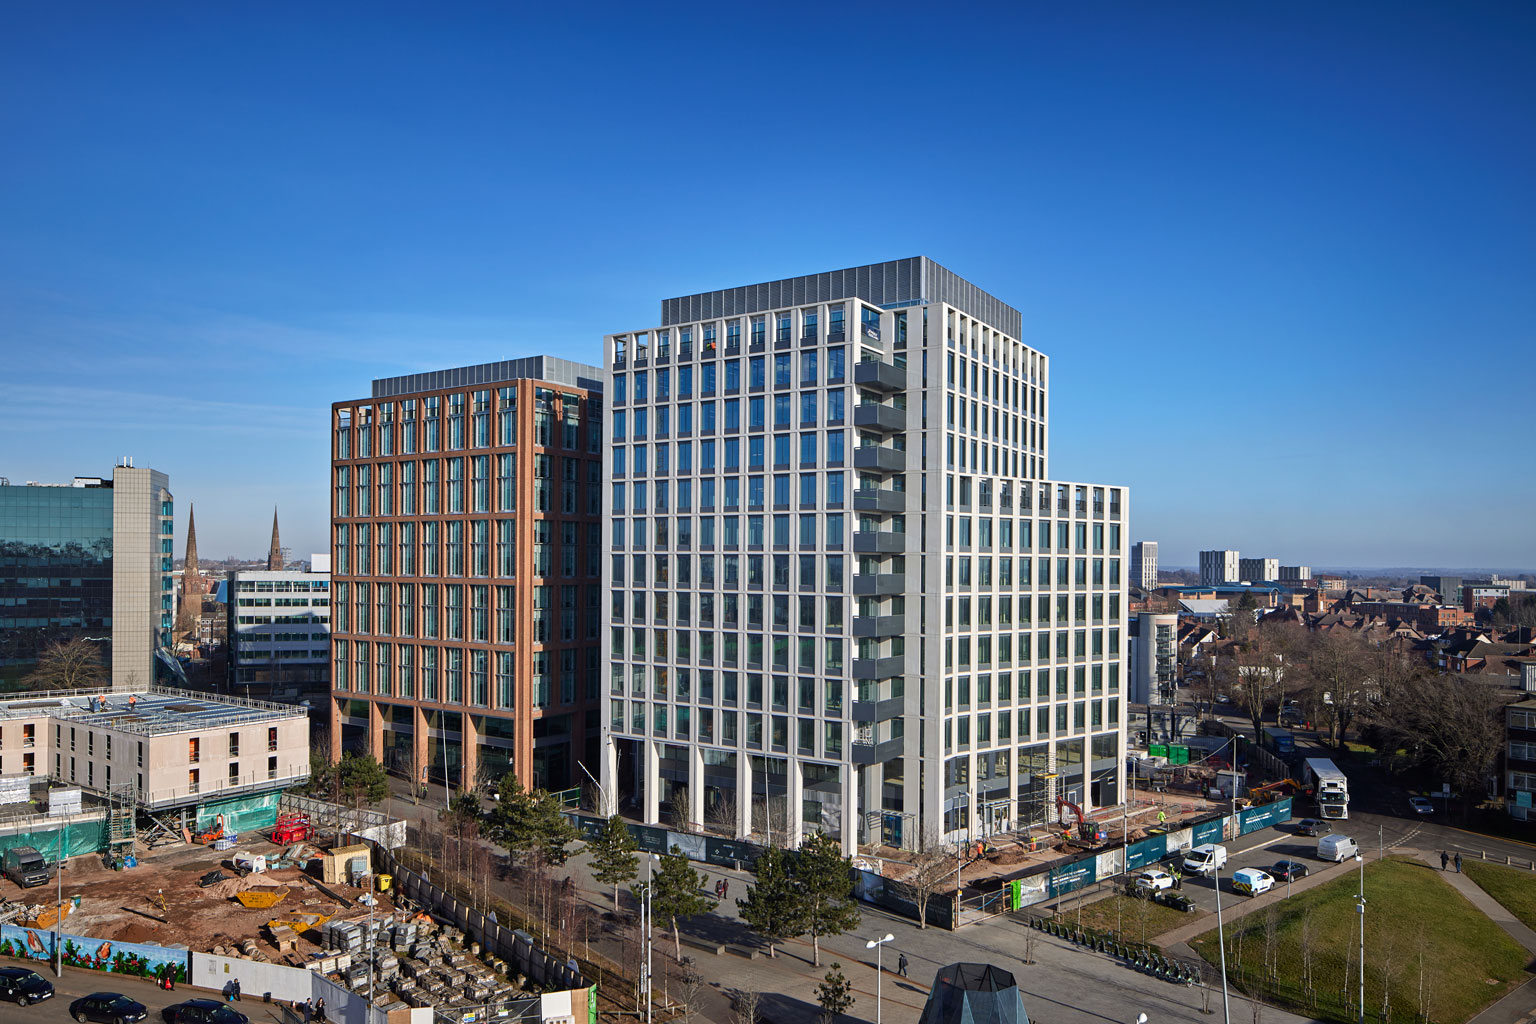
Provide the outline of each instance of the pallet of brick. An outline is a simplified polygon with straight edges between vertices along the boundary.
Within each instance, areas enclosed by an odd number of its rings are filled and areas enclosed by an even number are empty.
[[[30,800],[30,784],[33,777],[25,774],[16,775],[0,775],[0,805],[25,804]],[[65,813],[74,813],[79,811],[79,787],[73,787],[75,811]],[[53,790],[49,792],[60,792],[63,790]],[[53,803],[50,799],[50,810]]]

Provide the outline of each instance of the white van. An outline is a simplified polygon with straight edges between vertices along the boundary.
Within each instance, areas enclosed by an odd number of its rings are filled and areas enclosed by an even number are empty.
[[[1336,862],[1340,862],[1355,857],[1359,851],[1358,845],[1352,838],[1337,834],[1329,834],[1318,838],[1317,857],[1322,860]]]
[[[1274,885],[1274,878],[1263,870],[1251,868],[1244,868],[1236,871],[1233,876],[1233,889],[1238,892],[1245,893],[1250,896],[1257,896],[1272,889]]]
[[[1184,871],[1192,874],[1205,875],[1212,875],[1227,863],[1227,850],[1223,845],[1205,844],[1188,850],[1182,863]]]

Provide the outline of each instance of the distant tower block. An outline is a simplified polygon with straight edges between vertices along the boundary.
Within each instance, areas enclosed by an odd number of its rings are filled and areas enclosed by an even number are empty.
[[[279,535],[278,517],[275,506],[269,550],[266,567],[267,571],[281,571],[284,567]]]

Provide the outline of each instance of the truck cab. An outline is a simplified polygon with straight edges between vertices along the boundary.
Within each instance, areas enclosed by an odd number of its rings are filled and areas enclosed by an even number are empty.
[[[45,884],[52,879],[54,869],[34,847],[16,847],[5,850],[0,866],[0,873],[23,889]]]

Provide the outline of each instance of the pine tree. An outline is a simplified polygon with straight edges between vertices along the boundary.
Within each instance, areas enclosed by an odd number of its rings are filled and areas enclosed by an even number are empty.
[[[616,814],[606,820],[601,831],[589,841],[593,877],[600,883],[613,886],[614,908],[618,910],[618,894],[620,885],[635,878],[638,870],[637,844],[632,834],[621,818]]]
[[[803,934],[805,930],[802,901],[790,872],[789,855],[777,847],[767,847],[754,864],[754,884],[748,886],[746,898],[736,900],[741,919],[767,943],[770,957],[774,955],[774,946],[784,939]]]
[[[577,831],[566,819],[557,801],[543,789],[525,791],[514,774],[509,773],[500,780],[498,787],[499,800],[484,831],[487,836],[505,848],[515,859],[526,860],[530,855],[539,854],[546,863],[557,866],[565,863],[569,856],[566,846],[578,837]]]
[[[803,908],[803,930],[811,935],[813,942],[813,964],[819,967],[819,937],[839,935],[858,926],[860,913],[852,894],[852,866],[850,858],[842,856],[838,843],[823,832],[815,832],[804,840],[793,862],[792,872]]]
[[[677,957],[681,959],[679,918],[687,918],[707,911],[715,907],[715,902],[703,893],[705,877],[691,866],[690,861],[675,844],[670,853],[661,856],[658,870],[652,880],[652,912],[670,925],[673,931]]]
[[[830,1024],[853,1007],[855,999],[851,991],[851,983],[841,972],[840,963],[834,962],[817,989],[817,1000],[822,1008],[820,1018],[821,1024]]]

